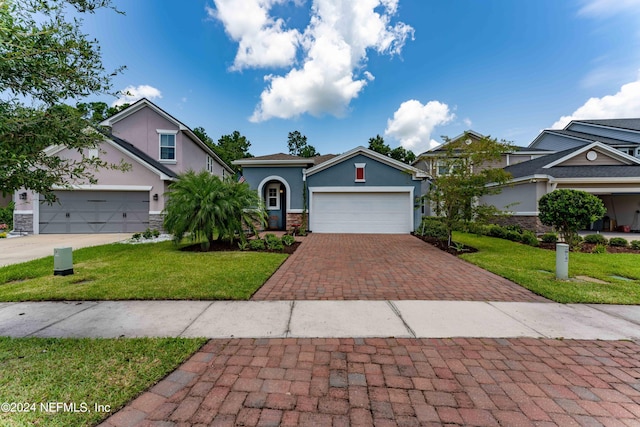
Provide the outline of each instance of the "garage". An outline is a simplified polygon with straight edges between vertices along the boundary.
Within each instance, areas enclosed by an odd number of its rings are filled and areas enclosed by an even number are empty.
[[[413,205],[410,191],[396,192],[390,190],[383,192],[323,192],[317,191],[311,193],[310,208],[310,229],[317,233],[410,233],[413,229]]]
[[[58,201],[52,204],[48,204],[41,199],[39,210],[39,230],[41,234],[123,233],[140,232],[149,227],[149,191],[77,191],[55,191]]]

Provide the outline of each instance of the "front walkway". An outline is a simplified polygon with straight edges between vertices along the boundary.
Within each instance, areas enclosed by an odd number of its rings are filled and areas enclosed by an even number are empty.
[[[432,300],[544,302],[545,298],[538,296],[516,284],[444,252],[410,235],[338,234],[312,234],[304,238],[302,245],[254,295],[252,300]]]

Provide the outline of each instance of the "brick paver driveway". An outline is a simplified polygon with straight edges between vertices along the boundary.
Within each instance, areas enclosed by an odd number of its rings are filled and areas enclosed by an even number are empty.
[[[309,234],[298,249],[254,295],[253,300],[448,300],[542,302],[547,300],[507,280],[448,254],[410,235],[334,234]]]
[[[166,426],[199,425],[226,426],[372,426],[466,425],[479,426],[635,426],[640,418],[640,345],[629,342],[515,339],[258,339],[212,340],[179,369],[109,419],[104,426]]]

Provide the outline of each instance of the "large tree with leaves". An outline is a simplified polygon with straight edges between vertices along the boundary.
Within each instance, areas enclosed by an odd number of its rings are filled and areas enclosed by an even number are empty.
[[[484,221],[500,212],[494,207],[480,203],[479,198],[486,195],[497,194],[501,191],[499,184],[505,184],[510,178],[510,174],[501,168],[489,167],[492,163],[498,161],[504,153],[511,151],[513,147],[510,143],[487,137],[469,144],[466,142],[467,138],[459,138],[454,140],[444,137],[445,142],[442,157],[439,162],[448,173],[435,177],[432,181],[431,186],[425,197],[435,210],[436,215],[442,217],[447,230],[450,245],[452,231],[459,223],[474,221]],[[487,186],[492,183],[497,185]]]
[[[296,130],[288,133],[288,138],[287,142],[289,151],[289,154],[297,156],[310,158],[311,157],[319,156],[321,154],[317,152],[314,146],[308,144],[307,137]]]
[[[394,149],[391,149],[389,145],[385,143],[384,139],[381,135],[377,135],[369,139],[369,144],[368,148],[371,150],[387,156],[399,161],[409,164],[415,160],[416,156],[411,150],[407,150],[401,146]]]
[[[81,31],[82,20],[68,15],[75,9],[76,14],[93,13],[100,9],[111,8],[111,0],[0,0],[0,190],[4,195],[23,187],[39,192],[49,201],[56,199],[51,189],[53,185],[64,185],[76,182],[94,182],[93,175],[98,167],[123,167],[116,165],[108,165],[97,157],[83,156],[78,160],[69,160],[43,152],[50,145],[60,145],[84,154],[87,148],[94,148],[104,137],[99,133],[87,129],[88,123],[78,109],[60,104],[66,101],[91,95],[110,92],[113,73],[106,72],[102,64],[99,44]]]

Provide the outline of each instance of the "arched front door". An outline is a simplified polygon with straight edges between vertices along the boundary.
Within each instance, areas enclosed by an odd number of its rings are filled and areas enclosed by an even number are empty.
[[[281,181],[273,180],[267,183],[264,187],[264,193],[263,195],[268,217],[267,229],[272,230],[286,230],[286,187]]]

